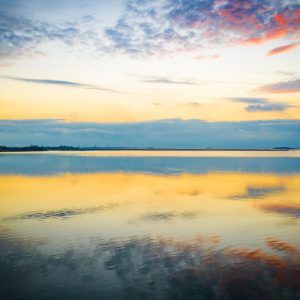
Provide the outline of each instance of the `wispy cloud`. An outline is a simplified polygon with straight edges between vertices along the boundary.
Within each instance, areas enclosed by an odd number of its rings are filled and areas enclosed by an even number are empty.
[[[199,85],[198,83],[190,80],[175,80],[170,78],[164,77],[143,77],[139,76],[140,78],[139,82],[140,81],[146,83],[163,84],[180,85]]]
[[[210,55],[199,55],[195,57],[195,59],[200,60],[215,60],[220,58],[220,55],[216,54],[212,54]]]
[[[188,79],[176,79],[167,77],[151,76],[146,76],[133,74],[130,76],[137,78],[140,82],[151,83],[163,84],[167,84],[190,85],[199,85],[199,83],[194,80]]]
[[[283,81],[267,85],[263,86],[259,88],[259,91],[267,93],[291,93],[300,92],[300,79],[296,78],[285,81]]]
[[[172,104],[159,102],[154,102],[153,105],[156,106],[164,106],[172,109],[173,108],[179,107],[182,108],[189,108],[194,109],[203,108],[204,105],[201,103],[194,101],[190,102],[183,102],[175,104],[173,102]]]
[[[176,106],[183,106],[181,107],[186,106],[184,107],[198,108],[203,107],[203,104],[195,101],[194,102],[182,103],[181,103]]]
[[[230,98],[231,101],[243,103],[247,104],[245,108],[246,111],[251,112],[255,112],[262,111],[260,112],[277,111],[283,111],[287,109],[291,106],[285,103],[279,102],[274,102],[269,99],[263,98]]]
[[[95,85],[93,85],[82,83],[70,81],[61,80],[45,79],[36,79],[19,77],[5,76],[0,76],[0,78],[24,82],[37,84],[50,85],[60,86],[77,88],[81,88],[97,90],[106,92],[119,93],[124,93],[124,92],[117,90],[102,87]]]
[[[286,52],[291,50],[299,46],[299,43],[293,43],[291,44],[290,44],[274,48],[270,50],[267,54],[267,56],[271,56]]]
[[[277,71],[276,73],[280,75],[287,76],[285,77],[292,78],[296,78],[299,73],[298,72],[294,72],[288,71],[290,72],[286,71]]]

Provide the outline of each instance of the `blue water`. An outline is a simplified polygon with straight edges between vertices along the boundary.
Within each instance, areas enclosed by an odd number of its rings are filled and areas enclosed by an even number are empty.
[[[297,173],[300,169],[300,157],[107,157],[73,156],[70,152],[70,155],[36,154],[18,154],[0,155],[0,174],[48,175],[68,173],[87,173],[110,172],[131,172],[168,174],[185,173],[201,174],[215,171],[222,172],[237,171],[241,172],[266,173]]]

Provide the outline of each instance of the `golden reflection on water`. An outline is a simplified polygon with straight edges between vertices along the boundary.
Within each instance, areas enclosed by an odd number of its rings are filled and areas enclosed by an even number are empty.
[[[200,175],[183,174],[179,175],[159,175],[112,173],[97,174],[71,174],[39,177],[33,176],[0,176],[0,216],[3,224],[24,230],[31,224],[31,229],[27,229],[32,234],[42,228],[46,230],[50,221],[52,229],[68,223],[68,231],[84,234],[85,230],[90,234],[107,234],[112,236],[148,233],[152,235],[163,234],[173,236],[193,236],[199,234],[224,236],[227,244],[241,242],[235,237],[238,233],[244,231],[239,240],[258,240],[268,236],[277,235],[293,242],[300,242],[295,236],[295,227],[291,228],[281,225],[286,222],[298,222],[300,209],[300,175],[286,175],[231,173],[212,173]],[[40,220],[38,229],[33,227]]]
[[[300,174],[284,175],[272,174],[238,173],[224,173],[161,175],[122,173],[71,174],[49,176],[0,176],[0,240],[3,287],[4,295],[14,295],[22,300],[25,294],[31,299],[40,299],[43,294],[52,299],[61,299],[61,292],[68,293],[70,299],[101,297],[105,299],[193,299],[199,298],[208,299],[298,299],[300,294],[300,240],[299,236],[300,220]]]
[[[184,174],[180,175],[156,175],[116,173],[98,174],[69,174],[58,176],[0,176],[1,216],[22,213],[27,211],[56,210],[72,207],[77,208],[114,203],[127,203],[152,206],[159,210],[171,209],[177,211],[183,210],[189,207],[188,201],[193,204],[190,208],[195,209],[199,208],[206,209],[211,208],[217,210],[224,209],[228,206],[228,202],[224,205],[224,201],[230,201],[230,208],[238,207],[242,204],[248,207],[269,204],[300,207],[298,196],[300,192],[300,175],[288,175],[284,176],[267,174],[223,173],[213,173],[201,175]],[[248,201],[231,201],[244,199]]]

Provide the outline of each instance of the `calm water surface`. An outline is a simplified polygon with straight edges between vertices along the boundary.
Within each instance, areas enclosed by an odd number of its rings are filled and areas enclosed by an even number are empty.
[[[300,156],[298,151],[260,153],[252,152],[218,153],[214,151],[206,154],[184,153],[156,153],[105,153],[101,152],[81,153],[57,153],[0,154],[0,299],[116,299],[300,299]]]

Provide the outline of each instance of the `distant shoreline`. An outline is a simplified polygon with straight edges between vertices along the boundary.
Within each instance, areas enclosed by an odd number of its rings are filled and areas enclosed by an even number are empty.
[[[272,152],[277,151],[281,151],[300,150],[297,148],[284,147],[266,148],[240,148],[242,149],[234,148],[138,148],[116,147],[77,147],[64,146],[52,147],[35,146],[19,147],[12,147],[0,146],[0,153],[11,152],[46,152],[50,151],[71,152],[80,151],[84,152],[89,151],[268,151]]]

